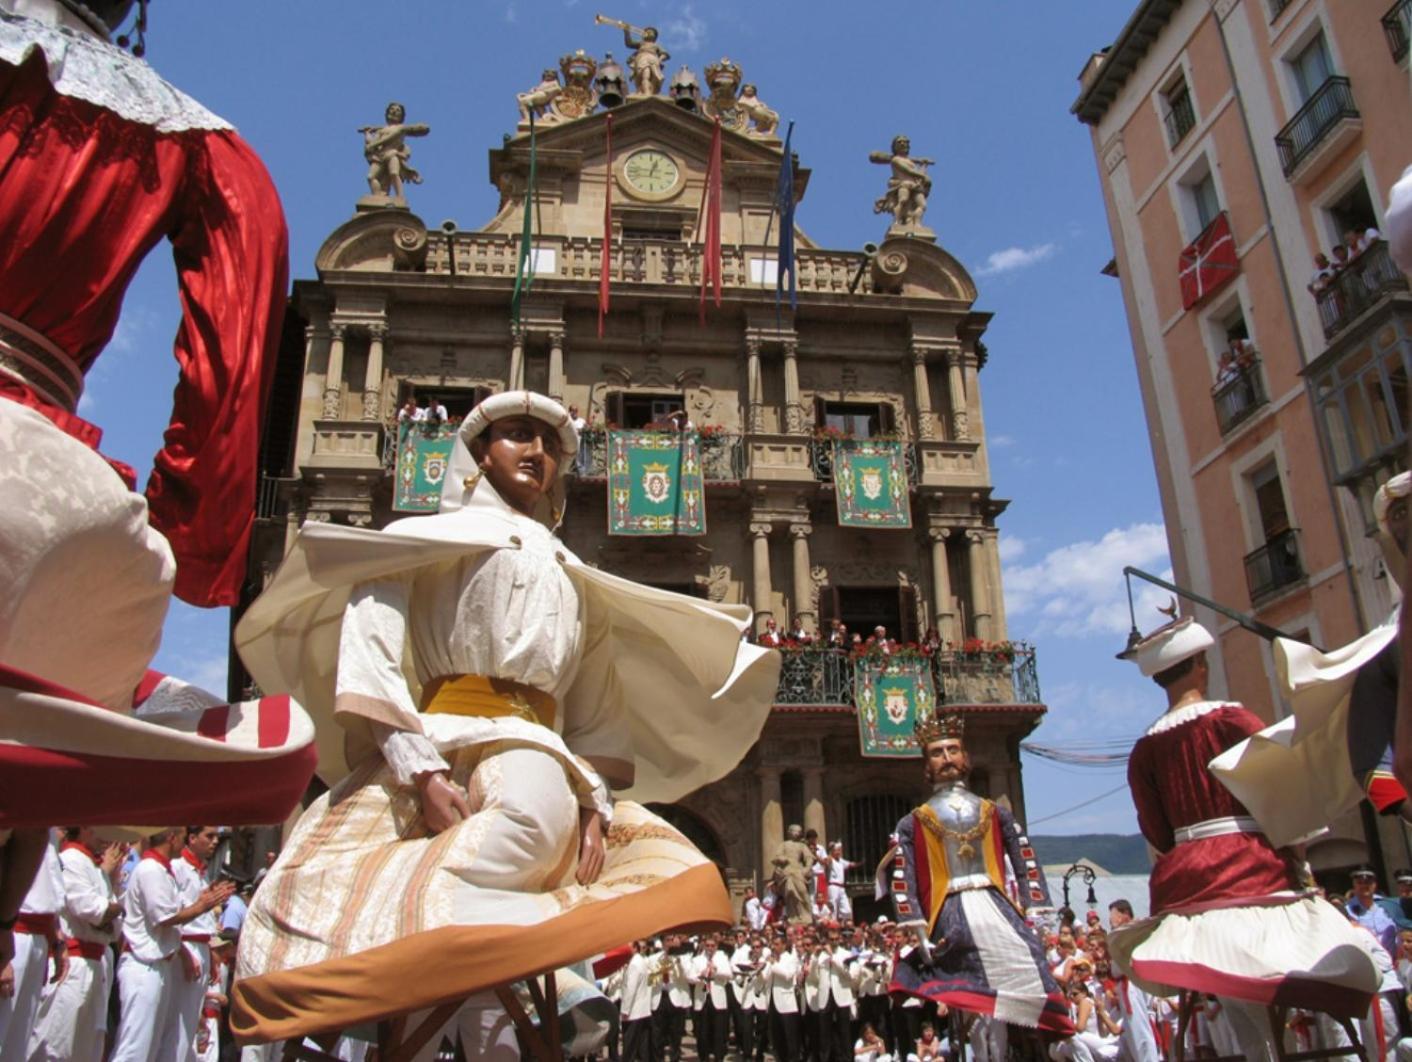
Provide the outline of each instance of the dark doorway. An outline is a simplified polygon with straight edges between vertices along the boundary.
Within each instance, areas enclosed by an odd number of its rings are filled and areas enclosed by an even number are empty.
[[[846,625],[850,634],[859,633],[866,640],[878,625],[885,627],[889,637],[905,643],[917,640],[915,591],[911,586],[889,586],[840,587],[824,586],[820,594],[820,622],[825,625],[837,617]]]
[[[725,852],[714,830],[700,817],[686,808],[677,805],[661,804],[648,804],[647,808],[677,829],[707,858],[721,868],[725,868],[727,864]]]
[[[685,409],[684,395],[679,392],[615,392],[607,396],[605,404],[608,420],[612,425],[626,429],[641,429],[649,427],[671,427],[670,415]]]
[[[816,420],[819,427],[836,431],[861,439],[871,438],[894,431],[893,407],[886,403],[865,403],[832,401],[819,399],[816,410]]]

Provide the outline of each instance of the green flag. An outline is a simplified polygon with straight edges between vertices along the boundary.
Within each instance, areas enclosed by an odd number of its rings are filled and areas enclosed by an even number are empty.
[[[857,659],[855,666],[855,701],[860,737],[860,754],[865,757],[916,757],[918,748],[914,727],[919,720],[932,717],[936,709],[935,691],[928,660],[922,657],[866,656]]]
[[[398,512],[425,513],[438,511],[443,483],[448,469],[457,429],[454,425],[444,424],[432,426],[411,422],[404,422],[399,425],[399,433],[394,481],[393,509]]]
[[[531,287],[533,276],[532,248],[533,242],[533,212],[537,209],[536,187],[537,153],[534,113],[531,107],[530,112],[530,160],[522,229],[515,282],[512,298],[512,318],[514,326],[517,330],[520,323],[521,298]]]
[[[607,444],[609,533],[616,535],[705,535],[706,516],[698,437],[695,432],[621,431],[609,431]]]
[[[840,526],[882,528],[911,528],[909,488],[902,442],[895,440],[839,440],[834,443],[832,461]]]

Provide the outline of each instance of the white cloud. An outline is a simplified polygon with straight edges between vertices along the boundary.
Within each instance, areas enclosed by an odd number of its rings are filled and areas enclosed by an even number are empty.
[[[707,37],[707,25],[705,20],[696,15],[692,4],[687,4],[682,8],[680,16],[665,23],[662,32],[662,40],[672,51],[691,52],[700,51]]]
[[[1010,447],[1014,445],[1016,441],[1014,437],[1004,434],[992,434],[987,437],[988,445],[993,449],[1001,449]]]
[[[1006,564],[1003,571],[1006,605],[1012,628],[1023,628],[1026,637],[1033,638],[1043,635],[1074,638],[1095,635],[1124,635],[1131,627],[1122,568],[1128,564],[1171,579],[1166,533],[1160,523],[1140,523],[1109,531],[1096,541],[1082,541],[1054,549],[1033,564]],[[1159,625],[1155,606],[1167,604],[1168,594],[1140,580],[1135,583],[1136,607],[1139,628],[1147,629]]]
[[[1013,561],[1022,555],[1026,547],[1026,543],[1020,538],[1002,533],[999,540],[998,548],[1000,557],[1003,562]]]
[[[1028,248],[1014,246],[991,253],[987,258],[986,265],[976,272],[978,276],[990,276],[1026,268],[1051,257],[1058,249],[1058,245],[1051,242]]]
[[[511,2],[506,7],[504,11],[504,21],[511,24],[517,22],[518,16],[515,2]]]

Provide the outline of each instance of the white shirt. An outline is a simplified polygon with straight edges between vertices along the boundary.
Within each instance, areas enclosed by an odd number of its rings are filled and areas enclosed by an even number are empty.
[[[639,953],[634,953],[623,970],[620,1009],[623,1021],[631,1021],[650,1018],[653,1012],[649,976],[650,968],[647,958]]]
[[[52,843],[46,843],[41,864],[20,907],[20,913],[36,915],[50,915],[59,913],[64,903],[64,888],[62,868],[57,851]]]
[[[841,947],[832,950],[824,949],[814,953],[811,957],[805,983],[806,1003],[811,1011],[823,1010],[831,1001],[840,1006],[851,1006],[854,1002],[853,980],[855,965],[852,955],[847,949]]]
[[[767,912],[760,899],[756,896],[752,896],[745,902],[745,913],[746,921],[750,928],[756,930],[763,928],[767,916]]]
[[[180,928],[174,925],[161,926],[182,909],[176,882],[171,871],[157,859],[144,856],[132,872],[124,899],[123,936],[128,949],[138,959],[149,964],[164,960],[173,954],[180,945],[181,937]]]
[[[204,873],[186,859],[183,853],[172,859],[172,871],[176,882],[181,905],[185,907],[195,903],[209,883],[209,867]],[[212,936],[218,934],[220,930],[215,910],[211,909],[179,928],[183,937]]]
[[[776,956],[770,961],[763,972],[768,985],[770,999],[777,1012],[784,1014],[798,1013],[799,1008],[795,989],[799,968],[799,960],[794,950],[787,950]]]
[[[58,854],[63,879],[64,905],[60,920],[63,935],[85,941],[107,944],[116,940],[119,932],[119,921],[117,916],[105,926],[102,924],[115,898],[110,878],[86,851],[80,847],[68,847]]]
[[[848,864],[841,854],[838,858],[830,860],[827,864],[828,881],[831,886],[845,886],[847,868]]]

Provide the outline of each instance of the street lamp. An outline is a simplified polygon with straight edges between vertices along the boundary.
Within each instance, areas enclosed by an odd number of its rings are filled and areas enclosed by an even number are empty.
[[[1086,904],[1091,908],[1096,908],[1098,902],[1094,886],[1096,874],[1092,867],[1083,863],[1075,862],[1062,875],[1063,909],[1072,913],[1069,903],[1069,882],[1072,877],[1079,874],[1087,886]]]

